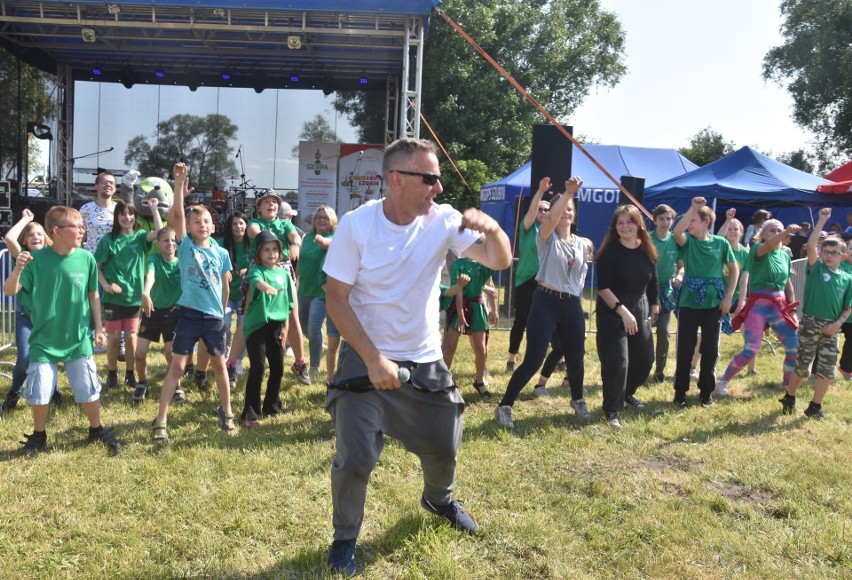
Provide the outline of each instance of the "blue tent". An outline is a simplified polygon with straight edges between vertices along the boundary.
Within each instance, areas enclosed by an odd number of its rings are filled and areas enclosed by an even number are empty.
[[[651,207],[661,203],[671,205],[679,214],[687,211],[693,197],[700,196],[707,198],[708,204],[716,206],[717,216],[721,216],[729,207],[738,208],[737,216],[745,224],[749,223],[751,214],[759,208],[766,208],[785,224],[812,220],[815,207],[843,207],[843,217],[836,221],[845,222],[845,211],[852,202],[852,195],[826,195],[816,192],[817,186],[831,182],[825,179],[803,172],[768,157],[749,147],[744,147],[735,152],[684,175],[657,184],[645,189],[645,203]]]
[[[605,145],[584,145],[585,149],[616,179],[625,175],[645,178],[646,187],[688,172],[698,167],[675,150]],[[599,247],[618,202],[620,190],[574,145],[571,174],[580,176],[585,182],[577,197],[578,215],[577,222],[579,234],[589,238]],[[483,186],[480,191],[480,209],[498,221],[514,243],[518,196],[530,196],[531,165],[529,162],[510,175],[496,182]],[[562,188],[557,184],[554,190],[558,191]]]

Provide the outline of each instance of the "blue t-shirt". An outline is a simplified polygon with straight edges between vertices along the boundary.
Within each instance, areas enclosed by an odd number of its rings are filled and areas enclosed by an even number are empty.
[[[191,308],[216,317],[224,318],[224,311],[222,303],[222,279],[224,274],[232,269],[230,258],[226,250],[211,243],[210,247],[204,248],[195,244],[190,236],[186,235],[178,246],[177,253],[180,266],[182,295],[177,304],[182,307]]]

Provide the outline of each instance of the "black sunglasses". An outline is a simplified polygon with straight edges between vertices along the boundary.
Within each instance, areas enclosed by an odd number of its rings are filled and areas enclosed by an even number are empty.
[[[441,176],[436,174],[415,172],[400,170],[389,170],[395,172],[406,175],[417,176],[421,177],[424,184],[431,186],[435,185],[439,180]]]

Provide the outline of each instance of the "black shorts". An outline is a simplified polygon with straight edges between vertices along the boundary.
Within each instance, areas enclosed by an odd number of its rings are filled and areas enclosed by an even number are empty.
[[[141,315],[141,310],[139,306],[125,306],[103,303],[104,321],[115,321],[135,318],[139,318]]]
[[[162,335],[162,342],[167,343],[173,341],[178,318],[177,307],[173,307],[169,309],[155,309],[149,317],[143,314],[138,333],[139,338],[143,338],[152,342],[159,342]]]

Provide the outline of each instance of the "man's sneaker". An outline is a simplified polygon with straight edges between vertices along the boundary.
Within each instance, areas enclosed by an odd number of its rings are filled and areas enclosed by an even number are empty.
[[[852,381],[852,373],[847,372],[839,368],[838,369],[839,373],[844,380],[848,381]]]
[[[319,377],[319,369],[316,367],[311,367],[309,373],[309,378],[313,381],[317,380]]]
[[[545,385],[539,385],[534,388],[533,393],[534,397],[548,397],[551,395]]]
[[[512,406],[506,405],[498,405],[495,409],[495,415],[497,426],[510,429],[514,428],[514,424],[512,418],[512,413],[513,409]]]
[[[35,432],[31,434],[24,434],[25,440],[20,442],[23,446],[22,453],[27,454],[33,454],[42,451],[46,448],[46,432],[37,433]]]
[[[303,363],[294,363],[291,368],[294,374],[296,375],[298,382],[307,385],[311,385],[311,379],[309,375],[308,370],[307,364]]]
[[[654,374],[652,378],[653,378],[654,382],[660,383],[665,381],[665,375],[663,372],[659,372]]]
[[[136,385],[136,379],[134,371],[127,371],[125,375],[125,385],[131,389],[134,389]]]
[[[428,511],[440,516],[447,520],[453,527],[461,531],[471,534],[475,534],[478,530],[478,526],[474,520],[461,506],[457,500],[453,499],[448,504],[442,505],[433,503],[428,500],[424,494],[421,498],[421,506]]]
[[[699,373],[698,368],[694,366],[690,368],[690,377],[694,379],[698,379],[699,377]]]
[[[147,392],[148,387],[147,380],[141,380],[137,382],[132,395],[132,400],[136,402],[141,402],[145,399]]]
[[[673,400],[673,406],[677,409],[683,409],[687,407],[687,405],[685,393],[676,393]]]
[[[8,394],[0,405],[0,412],[5,412],[16,408],[19,401],[19,395],[10,394]]]
[[[729,382],[721,379],[716,382],[714,393],[722,397],[726,397],[730,395],[728,388]]]
[[[610,426],[615,429],[621,429],[622,425],[620,424],[619,417],[617,412],[607,413],[607,421]]]
[[[785,392],[785,396],[778,400],[782,405],[782,414],[786,415],[790,415],[794,413],[795,409],[796,401],[796,397],[789,394]]]
[[[193,363],[190,363],[186,365],[183,375],[183,377],[187,378],[191,378],[195,371],[195,367]]]
[[[236,365],[229,364],[226,366],[229,382],[229,384],[232,389],[236,387]]]
[[[805,416],[814,419],[821,421],[825,419],[825,415],[821,405],[815,403],[811,401],[808,407],[804,412]]]
[[[206,371],[201,371],[197,370],[195,373],[195,384],[199,391],[203,392],[207,392],[209,390],[209,386],[208,375]]]
[[[113,390],[118,388],[117,371],[108,371],[108,374],[106,382],[104,386],[105,390]]]
[[[506,371],[509,372],[514,372],[516,363],[513,361],[507,361],[506,364]]]
[[[179,386],[178,386],[173,396],[172,402],[176,404],[183,404],[187,401],[185,393],[183,389]]]
[[[51,402],[54,406],[54,407],[58,409],[64,407],[64,398],[61,394],[57,388],[54,392],[51,398]]]
[[[587,407],[586,403],[584,399],[578,399],[576,400],[572,399],[570,403],[571,408],[575,411],[575,415],[579,418],[586,419],[590,417],[590,413]]]
[[[100,442],[104,444],[112,455],[115,455],[119,453],[121,449],[121,443],[116,438],[115,433],[113,428],[106,429],[102,426],[100,426],[95,429],[89,427],[88,443]]]
[[[629,405],[635,408],[640,410],[645,408],[645,405],[634,396],[632,395],[627,395],[625,398],[625,402]]]
[[[712,393],[707,393],[709,394],[703,395],[703,394],[699,396],[700,404],[701,402],[702,407],[708,408],[714,406],[715,402],[712,397]]]
[[[344,573],[353,577],[356,573],[355,555],[356,547],[356,538],[349,540],[334,540],[329,550],[328,563],[333,573]]]

